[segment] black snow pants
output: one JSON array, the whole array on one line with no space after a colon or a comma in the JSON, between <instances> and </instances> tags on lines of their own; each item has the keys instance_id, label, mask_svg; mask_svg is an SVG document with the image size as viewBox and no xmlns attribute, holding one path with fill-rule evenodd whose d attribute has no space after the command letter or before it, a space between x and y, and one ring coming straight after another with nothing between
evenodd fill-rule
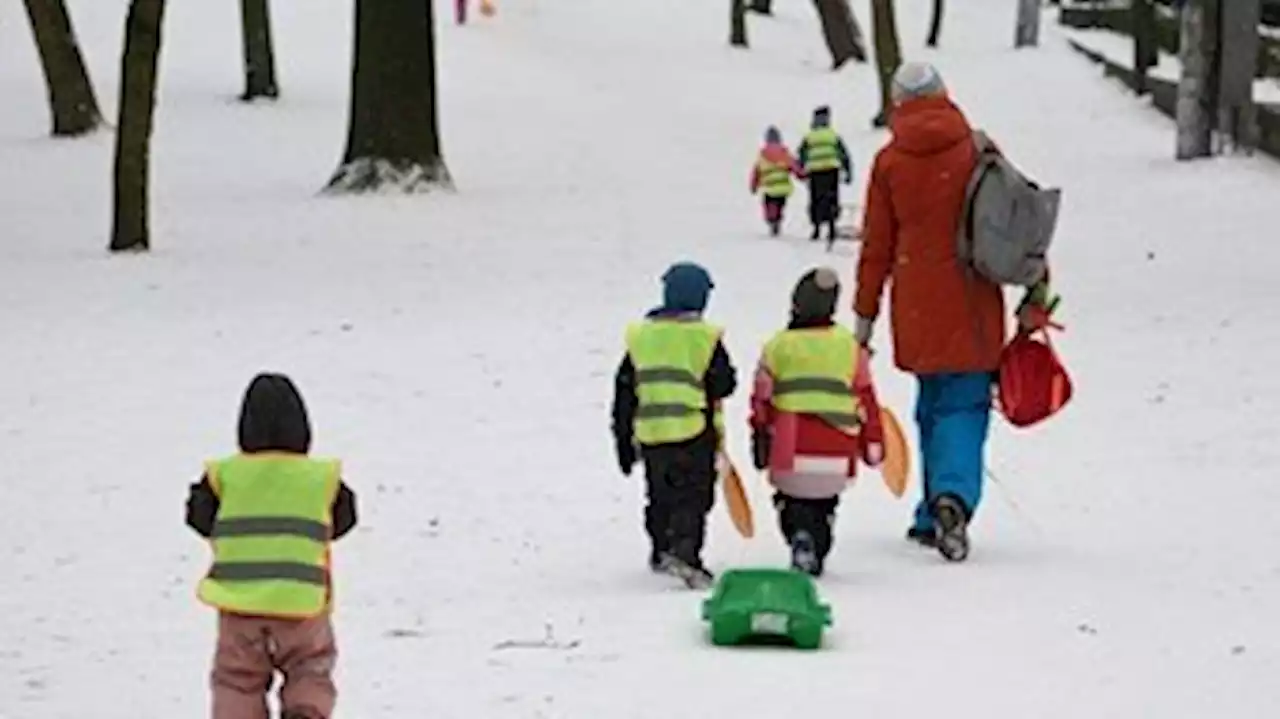
<instances>
[{"instance_id":1,"label":"black snow pants","mask_svg":"<svg viewBox=\"0 0 1280 719\"><path fill-rule=\"evenodd\" d=\"M797 498L778 492L773 496L773 503L778 512L780 530L789 545L792 545L797 534L802 531L806 532L813 538L816 551L820 560L825 560L833 545L833 525L840 496L823 499L805 499Z\"/></svg>"},{"instance_id":2,"label":"black snow pants","mask_svg":"<svg viewBox=\"0 0 1280 719\"><path fill-rule=\"evenodd\" d=\"M833 169L814 172L809 175L809 216L815 235L824 223L828 229L829 237L834 237L835 225L840 213L839 185L840 169Z\"/></svg>"},{"instance_id":3,"label":"black snow pants","mask_svg":"<svg viewBox=\"0 0 1280 719\"><path fill-rule=\"evenodd\" d=\"M713 506L716 477L716 448L714 432L709 432L687 443L641 447L641 453L645 468L648 501L645 511L645 527L656 553L669 554L693 567L702 567L701 554L705 538L706 518Z\"/></svg>"}]
</instances>

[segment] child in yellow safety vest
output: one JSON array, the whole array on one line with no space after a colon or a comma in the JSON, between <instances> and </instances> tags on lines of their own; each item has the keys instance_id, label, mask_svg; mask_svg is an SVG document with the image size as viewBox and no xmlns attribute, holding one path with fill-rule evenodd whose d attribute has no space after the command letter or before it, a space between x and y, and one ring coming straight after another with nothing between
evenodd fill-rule
<instances>
[{"instance_id":1,"label":"child in yellow safety vest","mask_svg":"<svg viewBox=\"0 0 1280 719\"><path fill-rule=\"evenodd\" d=\"M787 201L793 190L792 176L803 178L805 173L799 163L782 141L781 133L776 127L770 126L766 131L764 144L753 167L750 179L750 189L753 195L759 192L762 196L762 210L765 221L769 227L771 235L775 236L779 234Z\"/></svg>"},{"instance_id":2,"label":"child in yellow safety vest","mask_svg":"<svg viewBox=\"0 0 1280 719\"><path fill-rule=\"evenodd\" d=\"M337 694L332 677L337 651L331 619L330 542L347 534L357 523L355 495L342 480L338 461L309 458L311 431L304 403L292 382L284 375L262 374L254 378L244 395L239 422L239 454L207 463L204 477L190 487L185 523L212 544L213 564L197 590L201 601L219 610L218 635L212 675L212 719L269 719L267 698L276 670L285 676L280 692L281 719L331 719Z\"/></svg>"},{"instance_id":3,"label":"child in yellow safety vest","mask_svg":"<svg viewBox=\"0 0 1280 719\"><path fill-rule=\"evenodd\" d=\"M707 515L713 507L717 457L721 443L720 404L736 390L736 370L722 341L722 329L704 321L703 316L713 284L706 268L684 261L671 266L663 276L663 304L648 312L644 320L630 325L626 334L626 349L616 374L611 423L620 472L630 476L637 461L643 460L648 502L644 512L645 528L651 542L649 565L653 572L675 575L691 588L709 588L715 577L702 561Z\"/></svg>"}]
</instances>

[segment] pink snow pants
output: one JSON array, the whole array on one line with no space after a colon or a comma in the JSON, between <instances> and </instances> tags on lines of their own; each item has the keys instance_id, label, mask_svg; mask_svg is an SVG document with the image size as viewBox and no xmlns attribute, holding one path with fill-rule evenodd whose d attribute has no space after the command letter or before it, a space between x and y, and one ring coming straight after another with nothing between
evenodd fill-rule
<instances>
[{"instance_id":1,"label":"pink snow pants","mask_svg":"<svg viewBox=\"0 0 1280 719\"><path fill-rule=\"evenodd\" d=\"M305 620L295 620L241 616L224 612L220 614L217 643L212 674L212 719L270 719L266 698L277 669L285 676L279 702L285 719L331 719L336 699L336 690L331 677L337 656L337 648L329 614Z\"/></svg>"}]
</instances>

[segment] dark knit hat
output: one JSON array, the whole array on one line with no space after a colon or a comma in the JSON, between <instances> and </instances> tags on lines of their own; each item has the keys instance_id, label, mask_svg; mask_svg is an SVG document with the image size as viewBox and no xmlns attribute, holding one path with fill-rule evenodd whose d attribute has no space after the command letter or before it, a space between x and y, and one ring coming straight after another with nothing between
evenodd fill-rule
<instances>
[{"instance_id":1,"label":"dark knit hat","mask_svg":"<svg viewBox=\"0 0 1280 719\"><path fill-rule=\"evenodd\" d=\"M822 319L834 316L840 290L840 285L837 273L829 267L820 267L809 271L799 280L792 294L792 313L794 317L802 319Z\"/></svg>"},{"instance_id":2,"label":"dark knit hat","mask_svg":"<svg viewBox=\"0 0 1280 719\"><path fill-rule=\"evenodd\" d=\"M681 262L672 265L662 276L663 286L663 309L677 311L703 312L706 308L710 293L714 286L708 271L700 265L690 262Z\"/></svg>"}]
</instances>

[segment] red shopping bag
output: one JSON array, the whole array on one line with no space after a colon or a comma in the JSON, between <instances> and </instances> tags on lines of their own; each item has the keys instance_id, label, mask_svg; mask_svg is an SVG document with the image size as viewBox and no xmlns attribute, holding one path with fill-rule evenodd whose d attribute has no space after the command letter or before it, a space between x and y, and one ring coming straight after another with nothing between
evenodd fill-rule
<instances>
[{"instance_id":1,"label":"red shopping bag","mask_svg":"<svg viewBox=\"0 0 1280 719\"><path fill-rule=\"evenodd\" d=\"M1037 333L1019 332L1002 351L999 370L997 406L1004 417L1016 427L1028 427L1039 423L1058 413L1071 399L1074 385L1053 347L1046 329L1042 326Z\"/></svg>"}]
</instances>

